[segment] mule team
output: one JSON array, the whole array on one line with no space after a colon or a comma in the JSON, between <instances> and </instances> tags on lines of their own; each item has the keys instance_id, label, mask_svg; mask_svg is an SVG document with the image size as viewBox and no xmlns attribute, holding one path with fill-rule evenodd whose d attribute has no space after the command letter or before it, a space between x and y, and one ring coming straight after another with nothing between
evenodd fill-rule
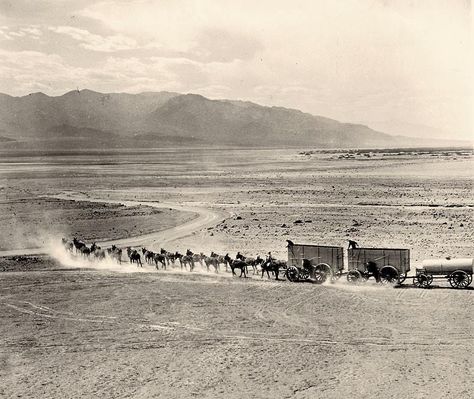
<instances>
[{"instance_id":1,"label":"mule team","mask_svg":"<svg viewBox=\"0 0 474 399\"><path fill-rule=\"evenodd\" d=\"M142 258L143 256L143 261L150 265L154 265L158 271L160 267L166 270L167 266L176 267L178 262L181 269L193 271L197 264L209 271L213 269L216 274L220 271L220 266L224 264L226 272L230 268L233 275L236 275L235 270L240 270L240 277L247 277L249 268L253 268L253 274L257 273L259 266L263 277L266 272L269 279L271 271L275 276L278 281L281 268L286 270L286 262L273 259L270 251L264 260L259 255L255 258L245 256L238 252L235 259L231 258L228 253L225 255L220 255L214 252L207 256L203 253L194 253L188 249L185 255L178 252L169 252L162 248L159 252L153 252L144 247L139 250L127 246L126 251L130 263L135 264L139 267L143 267ZM62 243L66 250L72 253L80 254L85 258L92 258L98 260L103 260L107 255L118 263L122 264L122 249L114 245L108 249L104 249L94 243L89 247L82 241L74 237L72 241L63 238Z\"/></svg>"}]
</instances>

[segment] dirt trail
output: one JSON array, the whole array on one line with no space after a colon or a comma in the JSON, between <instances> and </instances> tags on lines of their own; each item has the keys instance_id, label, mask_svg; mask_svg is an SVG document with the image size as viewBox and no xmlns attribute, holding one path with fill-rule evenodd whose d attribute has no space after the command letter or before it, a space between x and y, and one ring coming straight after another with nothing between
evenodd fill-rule
<instances>
[{"instance_id":1,"label":"dirt trail","mask_svg":"<svg viewBox=\"0 0 474 399\"><path fill-rule=\"evenodd\" d=\"M185 203L181 204L161 202L145 201L123 201L100 198L92 198L82 195L63 194L49 197L59 199L117 204L122 204L126 206L149 206L155 208L171 208L180 211L195 213L197 217L183 224L167 229L142 235L107 241L102 241L98 240L97 244L103 247L111 246L113 244L120 246L150 246L157 242L159 245L172 243L174 241L188 236L204 228L213 226L223 219L229 216L225 211L212 210L201 206L190 205ZM49 247L39 247L35 248L29 248L0 251L0 257L5 256L37 255L49 253Z\"/></svg>"}]
</instances>

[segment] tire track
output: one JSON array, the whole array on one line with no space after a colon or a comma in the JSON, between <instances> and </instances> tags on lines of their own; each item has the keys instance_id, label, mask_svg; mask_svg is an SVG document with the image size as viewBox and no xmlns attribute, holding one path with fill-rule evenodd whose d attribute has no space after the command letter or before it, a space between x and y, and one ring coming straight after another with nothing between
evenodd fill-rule
<instances>
[{"instance_id":1,"label":"tire track","mask_svg":"<svg viewBox=\"0 0 474 399\"><path fill-rule=\"evenodd\" d=\"M67 312L60 312L48 307L21 300L22 305L5 302L0 304L22 313L33 316L77 322L94 323L113 325L125 325L136 327L170 332L187 331L193 334L195 338L171 336L169 341L180 341L211 340L215 342L224 341L254 341L297 344L302 345L330 345L382 347L404 350L411 346L432 346L433 344L443 346L464 346L466 342L474 340L474 338L462 336L456 337L450 341L426 342L426 340L407 339L394 342L391 338L377 337L356 338L348 340L336 340L318 335L300 335L284 336L272 333L231 330L215 331L186 325L176 322L161 324L123 320L118 317L99 315L77 315Z\"/></svg>"}]
</instances>

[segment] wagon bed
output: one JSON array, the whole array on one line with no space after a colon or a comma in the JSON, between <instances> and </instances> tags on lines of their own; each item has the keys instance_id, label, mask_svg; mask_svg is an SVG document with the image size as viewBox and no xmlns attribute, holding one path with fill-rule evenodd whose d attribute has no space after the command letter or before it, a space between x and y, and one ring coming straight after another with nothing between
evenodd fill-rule
<instances>
[{"instance_id":1,"label":"wagon bed","mask_svg":"<svg viewBox=\"0 0 474 399\"><path fill-rule=\"evenodd\" d=\"M358 272L362 275L366 274L369 267L380 273L380 277L385 281L387 280L392 282L396 279L399 284L405 280L410 269L410 250L402 248L352 248L348 250L348 277L355 276Z\"/></svg>"},{"instance_id":2,"label":"wagon bed","mask_svg":"<svg viewBox=\"0 0 474 399\"><path fill-rule=\"evenodd\" d=\"M288 246L288 260L287 277L290 281L311 280L321 283L325 281L328 277L332 279L341 274L344 267L344 248L335 246L327 246L308 244L294 244Z\"/></svg>"}]
</instances>

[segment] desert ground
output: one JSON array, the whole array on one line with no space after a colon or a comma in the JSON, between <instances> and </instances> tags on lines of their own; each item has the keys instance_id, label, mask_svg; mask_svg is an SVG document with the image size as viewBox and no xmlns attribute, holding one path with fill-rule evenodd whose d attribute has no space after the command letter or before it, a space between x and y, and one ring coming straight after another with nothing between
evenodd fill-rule
<instances>
[{"instance_id":1,"label":"desert ground","mask_svg":"<svg viewBox=\"0 0 474 399\"><path fill-rule=\"evenodd\" d=\"M345 246L350 238L365 247L410 248L412 274L424 258L451 257L474 257L474 175L472 150L331 151L306 151L295 149L168 149L143 151L5 152L0 153L0 271L0 397L111 397L342 398L469 398L473 389L473 289L453 290L445 281L435 282L433 289L415 289L408 283L398 288L375 285L349 286L343 278L334 284L291 283L252 275L246 279L231 276L230 272L209 273L199 268L193 273L170 267L166 271L149 266L96 264L63 255L59 242L61 238L75 236L107 246L114 243L157 250L229 253L233 257L238 250L247 256L265 255L269 250L279 259L287 258L286 238L295 242Z\"/></svg>"}]
</instances>

